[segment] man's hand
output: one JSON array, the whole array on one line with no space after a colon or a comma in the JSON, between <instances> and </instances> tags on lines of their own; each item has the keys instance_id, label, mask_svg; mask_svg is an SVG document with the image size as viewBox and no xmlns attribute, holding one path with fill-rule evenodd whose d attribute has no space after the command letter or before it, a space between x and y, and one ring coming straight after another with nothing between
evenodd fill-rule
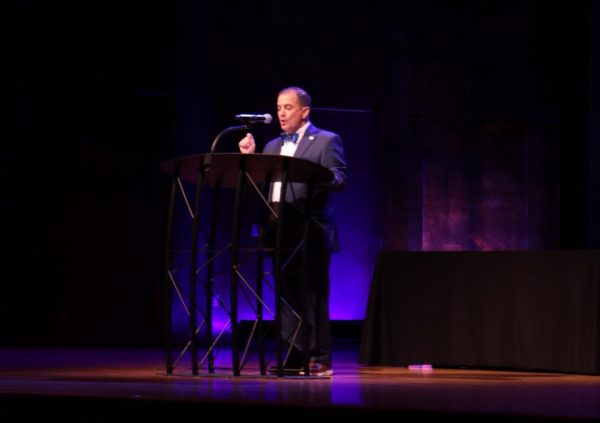
<instances>
[{"instance_id":1,"label":"man's hand","mask_svg":"<svg viewBox=\"0 0 600 423\"><path fill-rule=\"evenodd\" d=\"M241 153L246 154L250 153L254 153L256 149L256 146L255 141L252 134L251 133L247 133L245 137L240 141L238 145Z\"/></svg>"}]
</instances>

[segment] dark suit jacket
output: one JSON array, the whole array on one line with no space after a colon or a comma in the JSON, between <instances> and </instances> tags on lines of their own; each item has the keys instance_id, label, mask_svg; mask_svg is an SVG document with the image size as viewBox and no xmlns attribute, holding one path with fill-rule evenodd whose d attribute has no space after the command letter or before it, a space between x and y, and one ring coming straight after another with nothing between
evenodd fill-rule
<instances>
[{"instance_id":1,"label":"dark suit jacket","mask_svg":"<svg viewBox=\"0 0 600 423\"><path fill-rule=\"evenodd\" d=\"M333 212L329 203L329 192L343 190L347 178L346 167L342 140L340 136L334 133L317 128L310 124L297 148L294 157L305 159L319 164L331 170L334 176L333 180L329 183L315 187L311 204L314 220L326 231L329 247L333 251L337 251L339 245ZM302 183L289 183L286 192L286 202L301 208L307 196L307 185ZM283 144L281 137L268 141L262 153L280 155Z\"/></svg>"}]
</instances>

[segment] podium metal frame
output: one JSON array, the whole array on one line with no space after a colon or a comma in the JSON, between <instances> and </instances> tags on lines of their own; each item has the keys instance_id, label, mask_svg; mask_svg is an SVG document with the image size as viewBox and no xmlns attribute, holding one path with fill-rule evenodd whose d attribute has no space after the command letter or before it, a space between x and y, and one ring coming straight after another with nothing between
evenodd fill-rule
<instances>
[{"instance_id":1,"label":"podium metal frame","mask_svg":"<svg viewBox=\"0 0 600 423\"><path fill-rule=\"evenodd\" d=\"M304 323L307 312L307 249L309 244L310 198L315 185L331 181L333 175L330 170L314 162L288 156L264 154L210 153L169 159L161 164L163 171L172 177L168 206L164 282L164 340L166 373L171 376L177 363L173 358L172 308L173 290L177 292L189 318L189 340L179 355L177 362L189 347L192 375L199 375L198 354L198 333L205 323L207 350L202 362L207 361L207 374L215 374L213 350L221 335L213 339L212 301L214 296L213 275L213 260L223 251L215 252L214 245L217 229L217 212L219 192L223 188L235 189L231 242L226 248L230 248L232 257L229 273L229 289L230 299L229 310L221 304L229 315L231 332L232 376L241 376L238 316L238 293L240 281L244 277L240 272L240 248L241 216L244 194L248 185L258 193L263 203L276 218L275 246L273 267L275 307L274 320L275 324L277 376L285 377L281 320L283 303L282 292L282 236L285 218L284 207L273 210L258 185L269 186L272 181L282 181L281 198L285 198L288 182L301 182L307 184L309 194L304 208L304 237L302 241L302 255L303 306L300 312L300 321ZM192 220L192 241L189 260L188 303L187 307L173 276L173 224L176 192L181 191ZM266 375L265 344L263 329L263 263L265 249L262 244L262 231L256 249L256 320L260 375ZM206 247L207 259L202 266L198 267L201 196L204 187L208 187L213 196L209 235ZM196 292L199 274L203 269L206 273L204 321L198 326ZM305 324L300 326L304 357L304 376L310 376L308 361L308 334ZM182 185L182 180L195 183L195 194L192 208ZM220 136L228 130L238 130L246 127L234 127L222 132L213 143L212 151ZM244 355L252 338L244 348Z\"/></svg>"}]
</instances>

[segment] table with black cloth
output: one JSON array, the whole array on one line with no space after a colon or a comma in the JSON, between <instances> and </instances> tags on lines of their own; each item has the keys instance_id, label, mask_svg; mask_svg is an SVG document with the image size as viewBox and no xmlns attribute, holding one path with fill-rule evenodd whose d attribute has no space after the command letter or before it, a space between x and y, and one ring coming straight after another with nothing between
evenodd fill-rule
<instances>
[{"instance_id":1,"label":"table with black cloth","mask_svg":"<svg viewBox=\"0 0 600 423\"><path fill-rule=\"evenodd\" d=\"M590 374L600 374L600 250L574 251L547 251L439 252L380 252L371 285L367 310L362 333L359 360L361 364L372 366L405 366L413 364L429 364L439 367L493 368Z\"/></svg>"}]
</instances>

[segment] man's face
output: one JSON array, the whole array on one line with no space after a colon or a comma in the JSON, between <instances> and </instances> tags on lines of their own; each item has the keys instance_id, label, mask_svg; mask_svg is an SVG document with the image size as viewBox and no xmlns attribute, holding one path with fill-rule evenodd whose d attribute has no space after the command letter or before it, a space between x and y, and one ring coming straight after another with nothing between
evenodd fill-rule
<instances>
[{"instance_id":1,"label":"man's face","mask_svg":"<svg viewBox=\"0 0 600 423\"><path fill-rule=\"evenodd\" d=\"M279 95L277 102L277 114L282 131L289 133L295 133L303 124L307 118L309 113L309 106L302 106L295 91L287 91Z\"/></svg>"}]
</instances>

